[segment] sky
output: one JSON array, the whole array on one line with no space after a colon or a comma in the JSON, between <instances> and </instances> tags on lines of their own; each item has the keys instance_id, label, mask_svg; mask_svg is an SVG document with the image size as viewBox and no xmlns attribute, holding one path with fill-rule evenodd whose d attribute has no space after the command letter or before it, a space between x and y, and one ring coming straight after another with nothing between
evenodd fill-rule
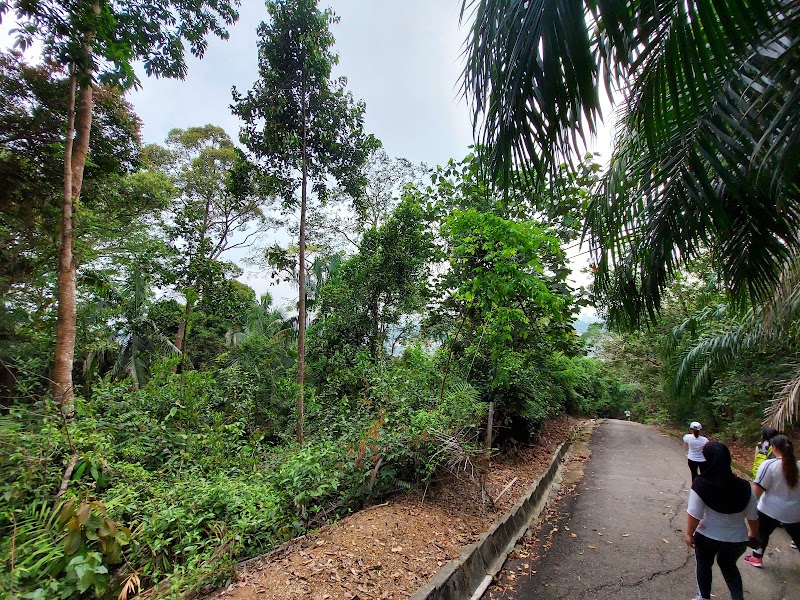
<instances>
[{"instance_id":1,"label":"sky","mask_svg":"<svg viewBox=\"0 0 800 600\"><path fill-rule=\"evenodd\" d=\"M349 91L366 103L365 128L381 140L388 154L433 166L464 157L473 141L470 112L461 92L460 79L463 66L462 53L469 23L460 28L461 0L332 0L321 7L330 6L341 21L331 27L340 61L333 75L347 77ZM238 139L239 123L230 110L232 86L245 93L257 78L257 25L268 16L262 0L243 0L238 23L231 30L227 42L212 37L203 60L189 58L188 76L183 81L148 78L141 71L142 88L128 95L143 123L144 143L162 143L170 129L212 124L222 126L234 140ZM269 291L277 298L289 298L297 292L288 288L270 289L268 273L249 268L242 279L259 293ZM602 152L610 148L610 136L604 131L594 146ZM9 37L0 30L0 44L8 46ZM587 278L576 273L574 282L586 284ZM580 256L575 264L576 271L586 265Z\"/></svg>"},{"instance_id":2,"label":"sky","mask_svg":"<svg viewBox=\"0 0 800 600\"><path fill-rule=\"evenodd\" d=\"M462 65L461 54L465 34L459 27L459 1L405 0L401 3L382 0L334 0L322 7L330 6L341 21L331 27L340 60L333 75L347 77L347 87L354 97L366 103L365 130L380 139L389 155L433 166L464 157L473 141L470 113L459 88ZM245 93L257 79L257 25L268 17L262 0L243 0L238 23L231 29L229 41L212 39L203 60L190 58L187 78L182 81L147 78L141 72L142 88L128 95L143 123L143 136L146 143L162 143L171 127L184 128L209 123L222 126L234 140L238 138L240 122L230 111L232 86ZM245 274L241 278L259 294L269 291L280 305L296 302L296 291L286 284L271 287L269 274L259 267L245 266Z\"/></svg>"},{"instance_id":3,"label":"sky","mask_svg":"<svg viewBox=\"0 0 800 600\"><path fill-rule=\"evenodd\" d=\"M472 141L471 121L466 103L461 99L459 80L462 64L460 56L465 33L459 29L459 2L450 0L405 0L398 2L383 0L333 0L328 4L340 18L340 22L332 26L340 61L334 74L347 76L349 89L356 98L366 101L366 130L381 139L388 154L434 165L465 156ZM234 139L238 136L239 122L230 112L231 87L246 92L257 78L257 43L256 26L268 16L261 0L243 0L239 23L232 27L229 41L212 40L203 60L190 60L188 77L184 81L145 79L141 90L129 96L144 124L145 142L161 142L170 128L212 123L224 127Z\"/></svg>"}]
</instances>

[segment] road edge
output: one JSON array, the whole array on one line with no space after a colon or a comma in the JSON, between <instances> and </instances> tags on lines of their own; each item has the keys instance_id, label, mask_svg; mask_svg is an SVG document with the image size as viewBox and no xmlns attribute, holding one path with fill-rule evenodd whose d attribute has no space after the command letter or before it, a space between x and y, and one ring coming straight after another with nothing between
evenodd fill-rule
<instances>
[{"instance_id":1,"label":"road edge","mask_svg":"<svg viewBox=\"0 0 800 600\"><path fill-rule=\"evenodd\" d=\"M449 562L412 596L410 600L462 600L480 597L496 573L500 571L508 555L534 519L538 517L544 508L552 485L559 471L564 464L573 444L573 437L581 428L575 428L567 441L558 446L545 473L529 487L527 491L507 513L494 522L490 528L475 542L463 549L459 557Z\"/></svg>"}]
</instances>

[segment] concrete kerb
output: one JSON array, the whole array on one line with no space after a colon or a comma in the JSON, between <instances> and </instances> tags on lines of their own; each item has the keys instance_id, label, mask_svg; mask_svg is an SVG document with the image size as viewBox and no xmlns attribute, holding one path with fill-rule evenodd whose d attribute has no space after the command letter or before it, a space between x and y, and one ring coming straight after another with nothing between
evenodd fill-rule
<instances>
[{"instance_id":1,"label":"concrete kerb","mask_svg":"<svg viewBox=\"0 0 800 600\"><path fill-rule=\"evenodd\" d=\"M464 549L458 558L449 562L412 596L411 600L463 600L480 597L494 575L500 571L508 555L512 551L520 537L524 534L531 521L539 515L544 508L551 485L571 448L572 444L571 440L559 445L546 472L534 483L517 503L474 543Z\"/></svg>"}]
</instances>

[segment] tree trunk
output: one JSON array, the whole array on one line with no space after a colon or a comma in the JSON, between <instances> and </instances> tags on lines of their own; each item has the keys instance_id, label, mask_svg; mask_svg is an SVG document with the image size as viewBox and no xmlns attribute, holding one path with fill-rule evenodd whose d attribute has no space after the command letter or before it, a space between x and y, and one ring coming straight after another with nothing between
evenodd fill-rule
<instances>
[{"instance_id":1,"label":"tree trunk","mask_svg":"<svg viewBox=\"0 0 800 600\"><path fill-rule=\"evenodd\" d=\"M76 281L77 263L74 251L75 229L75 215L80 195L89 145L93 107L93 89L90 75L84 73L78 94L78 105L76 111L75 100L78 72L73 68L71 73L68 106L68 119L64 161L64 192L60 225L57 286L58 310L53 376L53 393L64 415L70 417L74 414L72 376L76 334Z\"/></svg>"},{"instance_id":2,"label":"tree trunk","mask_svg":"<svg viewBox=\"0 0 800 600\"><path fill-rule=\"evenodd\" d=\"M305 355L306 305L306 279L305 256L306 247L305 240L307 197L307 180L308 176L307 161L306 93L304 76L302 88L302 116L303 124L302 157L301 208L299 235L299 256L298 275L299 291L298 314L298 336L297 381L298 387L296 403L297 417L297 437L298 443L302 444L304 440L304 377Z\"/></svg>"}]
</instances>

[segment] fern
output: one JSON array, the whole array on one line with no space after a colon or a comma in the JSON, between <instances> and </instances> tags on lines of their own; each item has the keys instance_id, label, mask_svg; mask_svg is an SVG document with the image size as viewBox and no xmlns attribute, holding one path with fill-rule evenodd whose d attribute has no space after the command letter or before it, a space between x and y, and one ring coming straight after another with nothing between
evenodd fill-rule
<instances>
[{"instance_id":1,"label":"fern","mask_svg":"<svg viewBox=\"0 0 800 600\"><path fill-rule=\"evenodd\" d=\"M3 521L10 523L10 528L0 544L0 555L10 578L10 587L15 587L20 583L33 581L42 582L51 576L55 576L63 566L64 561L63 534L57 525L61 504L52 507L44 500L37 500L23 508L7 512L3 517Z\"/></svg>"}]
</instances>

